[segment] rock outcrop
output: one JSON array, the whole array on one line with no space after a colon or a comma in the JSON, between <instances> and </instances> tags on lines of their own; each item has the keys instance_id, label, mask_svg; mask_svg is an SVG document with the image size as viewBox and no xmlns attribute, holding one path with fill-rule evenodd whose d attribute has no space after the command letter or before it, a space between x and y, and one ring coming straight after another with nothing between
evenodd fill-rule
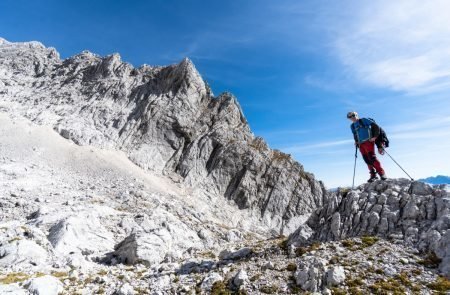
<instances>
[{"instance_id":1,"label":"rock outcrop","mask_svg":"<svg viewBox=\"0 0 450 295\"><path fill-rule=\"evenodd\" d=\"M378 181L363 185L352 191L336 193L329 203L322 208L315 211L305 225L301 226L290 238L290 244L297 246L314 241L325 241L346 239L350 237L367 236L376 236L400 242L408 246L414 247L423 252L433 251L441 261L440 268L443 274L450 276L449 268L450 262L450 196L448 192L439 186L435 187L419 182L410 183L407 179Z\"/></svg>"},{"instance_id":2,"label":"rock outcrop","mask_svg":"<svg viewBox=\"0 0 450 295\"><path fill-rule=\"evenodd\" d=\"M304 220L298 216L306 215L323 204L326 193L323 185L288 155L269 148L262 138L254 136L235 97L228 93L215 97L190 60L186 58L178 64L164 67L143 66L136 68L122 61L118 54L101 57L86 51L62 61L55 49L45 47L38 42L12 43L2 40L0 44L0 102L3 109L13 110L40 124L51 126L64 137L80 145L90 145L124 151L132 161L143 168L162 173L193 187L201 187L205 193L232 199L239 209L248 209L261 219L269 228L289 234Z\"/></svg>"}]
</instances>

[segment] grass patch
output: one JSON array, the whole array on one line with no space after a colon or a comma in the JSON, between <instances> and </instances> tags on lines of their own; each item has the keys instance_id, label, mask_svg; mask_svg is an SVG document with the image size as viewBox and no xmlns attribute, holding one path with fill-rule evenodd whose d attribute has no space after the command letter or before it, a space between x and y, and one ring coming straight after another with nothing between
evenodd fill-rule
<instances>
[{"instance_id":1,"label":"grass patch","mask_svg":"<svg viewBox=\"0 0 450 295\"><path fill-rule=\"evenodd\" d=\"M338 288L339 287L334 287L330 289L332 290L331 291L333 295L346 295L349 293L346 290Z\"/></svg>"},{"instance_id":2,"label":"grass patch","mask_svg":"<svg viewBox=\"0 0 450 295\"><path fill-rule=\"evenodd\" d=\"M346 280L346 285L349 287L357 287L364 286L364 282L363 282L362 278L358 277L353 278L351 277Z\"/></svg>"},{"instance_id":3,"label":"grass patch","mask_svg":"<svg viewBox=\"0 0 450 295\"><path fill-rule=\"evenodd\" d=\"M201 252L200 255L207 258L215 259L216 257L216 255L211 251L207 251L205 252Z\"/></svg>"},{"instance_id":4,"label":"grass patch","mask_svg":"<svg viewBox=\"0 0 450 295\"><path fill-rule=\"evenodd\" d=\"M297 265L294 263L289 263L286 268L287 271L296 271L297 269Z\"/></svg>"},{"instance_id":5,"label":"grass patch","mask_svg":"<svg viewBox=\"0 0 450 295\"><path fill-rule=\"evenodd\" d=\"M10 273L0 279L0 283L3 284L8 284L21 282L26 280L30 278L30 276L26 274L21 272L16 272L18 273Z\"/></svg>"},{"instance_id":6,"label":"grass patch","mask_svg":"<svg viewBox=\"0 0 450 295\"><path fill-rule=\"evenodd\" d=\"M321 244L317 242L314 243L307 247L300 247L295 249L295 253L297 257L300 257L307 253L312 251L316 251L320 248Z\"/></svg>"},{"instance_id":7,"label":"grass patch","mask_svg":"<svg viewBox=\"0 0 450 295\"><path fill-rule=\"evenodd\" d=\"M57 278L63 278L68 276L68 273L66 272L61 272L53 271L52 270L51 275Z\"/></svg>"},{"instance_id":8,"label":"grass patch","mask_svg":"<svg viewBox=\"0 0 450 295\"><path fill-rule=\"evenodd\" d=\"M265 294L273 294L278 292L278 287L274 285L269 286L265 285L267 286L262 286L260 289L261 292Z\"/></svg>"},{"instance_id":9,"label":"grass patch","mask_svg":"<svg viewBox=\"0 0 450 295\"><path fill-rule=\"evenodd\" d=\"M411 281L410 281L408 276L406 272L403 272L395 276L395 279L402 283L404 286L411 287L412 285Z\"/></svg>"},{"instance_id":10,"label":"grass patch","mask_svg":"<svg viewBox=\"0 0 450 295\"><path fill-rule=\"evenodd\" d=\"M361 236L362 246L367 247L369 247L373 245L379 241L379 238L374 236L363 236L362 238Z\"/></svg>"},{"instance_id":11,"label":"grass patch","mask_svg":"<svg viewBox=\"0 0 450 295\"><path fill-rule=\"evenodd\" d=\"M228 289L223 281L218 281L214 283L211 290L211 295L231 295L231 293Z\"/></svg>"},{"instance_id":12,"label":"grass patch","mask_svg":"<svg viewBox=\"0 0 450 295\"><path fill-rule=\"evenodd\" d=\"M450 280L446 278L442 277L438 277L435 282L428 284L427 287L435 291L442 292L450 291ZM444 294L443 292L442 294Z\"/></svg>"},{"instance_id":13,"label":"grass patch","mask_svg":"<svg viewBox=\"0 0 450 295\"><path fill-rule=\"evenodd\" d=\"M441 262L442 260L436 256L437 255L433 252L430 252L424 257L425 258L416 262L428 268L437 268Z\"/></svg>"},{"instance_id":14,"label":"grass patch","mask_svg":"<svg viewBox=\"0 0 450 295\"><path fill-rule=\"evenodd\" d=\"M369 286L369 289L375 294L392 294L397 295L404 294L406 293L406 289L396 280L392 278L387 279L389 280L379 280L377 281L373 284Z\"/></svg>"},{"instance_id":15,"label":"grass patch","mask_svg":"<svg viewBox=\"0 0 450 295\"><path fill-rule=\"evenodd\" d=\"M257 274L253 276L250 278L251 283L252 282L256 282L255 281L259 280L259 279L261 276L261 274Z\"/></svg>"},{"instance_id":16,"label":"grass patch","mask_svg":"<svg viewBox=\"0 0 450 295\"><path fill-rule=\"evenodd\" d=\"M356 245L356 242L352 240L343 240L342 242L341 240L341 245L346 248L351 248Z\"/></svg>"},{"instance_id":17,"label":"grass patch","mask_svg":"<svg viewBox=\"0 0 450 295\"><path fill-rule=\"evenodd\" d=\"M356 287L351 287L348 289L348 293L352 295L365 295L365 294L360 288Z\"/></svg>"}]
</instances>

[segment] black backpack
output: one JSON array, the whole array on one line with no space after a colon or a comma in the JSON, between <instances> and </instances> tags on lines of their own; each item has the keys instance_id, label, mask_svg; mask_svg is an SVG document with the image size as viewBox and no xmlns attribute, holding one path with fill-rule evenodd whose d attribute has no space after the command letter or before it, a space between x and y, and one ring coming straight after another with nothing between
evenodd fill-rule
<instances>
[{"instance_id":1,"label":"black backpack","mask_svg":"<svg viewBox=\"0 0 450 295\"><path fill-rule=\"evenodd\" d=\"M377 124L379 127L379 134L375 142L377 146L378 147L382 146L387 147L389 147L389 140L385 131ZM366 118L369 120L376 124L375 120L371 118ZM370 126L366 126L364 127L370 128ZM363 122L362 119L361 122Z\"/></svg>"}]
</instances>

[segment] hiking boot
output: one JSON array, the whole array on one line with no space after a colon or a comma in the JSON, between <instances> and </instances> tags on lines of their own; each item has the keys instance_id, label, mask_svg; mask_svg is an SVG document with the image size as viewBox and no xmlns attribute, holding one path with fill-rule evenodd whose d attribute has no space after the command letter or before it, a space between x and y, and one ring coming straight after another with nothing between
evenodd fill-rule
<instances>
[{"instance_id":1,"label":"hiking boot","mask_svg":"<svg viewBox=\"0 0 450 295\"><path fill-rule=\"evenodd\" d=\"M381 174L383 175L380 175L381 180L383 180L383 181L387 179L386 174Z\"/></svg>"},{"instance_id":2,"label":"hiking boot","mask_svg":"<svg viewBox=\"0 0 450 295\"><path fill-rule=\"evenodd\" d=\"M367 181L369 183L371 183L378 179L376 175L372 175Z\"/></svg>"}]
</instances>

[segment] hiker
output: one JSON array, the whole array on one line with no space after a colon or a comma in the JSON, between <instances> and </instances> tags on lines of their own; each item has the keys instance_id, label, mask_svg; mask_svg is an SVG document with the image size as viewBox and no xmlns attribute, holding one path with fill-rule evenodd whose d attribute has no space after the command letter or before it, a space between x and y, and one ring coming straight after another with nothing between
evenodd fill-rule
<instances>
[{"instance_id":1,"label":"hiker","mask_svg":"<svg viewBox=\"0 0 450 295\"><path fill-rule=\"evenodd\" d=\"M352 121L351 128L354 138L356 147L359 147L362 156L368 167L370 173L370 177L367 182L374 182L377 178L377 172L382 180L386 180L387 178L385 172L376 156L375 151L375 144L377 145L378 151L382 156L384 153L384 149L383 144L381 140L377 140L380 134L380 127L376 124L374 120L365 118L359 118L357 112L352 111L347 114L347 118Z\"/></svg>"}]
</instances>

